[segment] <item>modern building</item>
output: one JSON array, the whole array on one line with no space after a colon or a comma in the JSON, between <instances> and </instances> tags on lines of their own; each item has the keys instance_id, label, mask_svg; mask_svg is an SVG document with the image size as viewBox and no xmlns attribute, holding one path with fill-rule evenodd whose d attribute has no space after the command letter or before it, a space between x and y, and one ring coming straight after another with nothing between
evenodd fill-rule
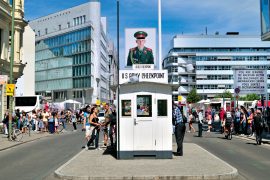
<instances>
[{"instance_id":1,"label":"modern building","mask_svg":"<svg viewBox=\"0 0 270 180\"><path fill-rule=\"evenodd\" d=\"M35 32L33 31L29 25L25 27L25 30L23 34L23 39L24 47L22 52L23 54L22 59L22 63L26 65L23 71L23 75L19 78L18 79L16 85L16 96L28 96L35 95L35 47Z\"/></svg>"},{"instance_id":2,"label":"modern building","mask_svg":"<svg viewBox=\"0 0 270 180\"><path fill-rule=\"evenodd\" d=\"M8 76L9 78L10 72L10 61L11 39L12 17L12 6L9 0L0 0L0 77ZM27 24L24 19L24 0L14 0L15 5L14 18L14 53L13 74L13 78L14 82L22 75L23 69L25 65L22 62L23 46L22 35L24 31L24 28ZM8 105L8 99L4 91L5 89L5 84L0 84L0 120L3 116L3 112L7 109Z\"/></svg>"},{"instance_id":3,"label":"modern building","mask_svg":"<svg viewBox=\"0 0 270 180\"><path fill-rule=\"evenodd\" d=\"M29 23L36 34L35 80L35 87L36 93L47 97L49 101L58 102L69 99L73 99L85 103L96 103L98 99L102 102L109 102L109 63L110 61L108 49L107 25L105 17L101 17L101 5L99 0L90 0L89 2L75 7L58 12L34 20Z\"/></svg>"},{"instance_id":4,"label":"modern building","mask_svg":"<svg viewBox=\"0 0 270 180\"><path fill-rule=\"evenodd\" d=\"M234 92L234 69L267 69L267 74L268 78L267 82L268 86L268 96L270 92L270 42L262 42L260 36L242 36L237 33L228 33L225 35L178 35L173 38L172 43L172 47L167 56L163 62L163 68L168 69L169 77L169 82L173 89L173 97L174 101L177 101L178 94L183 96L183 101L185 101L187 95L193 87L197 89L197 93L201 95L205 98L213 98L215 95L220 94L226 91Z\"/></svg>"},{"instance_id":5,"label":"modern building","mask_svg":"<svg viewBox=\"0 0 270 180\"><path fill-rule=\"evenodd\" d=\"M261 0L260 3L261 20L261 30L262 40L268 40L269 42L270 38L270 0Z\"/></svg>"},{"instance_id":6,"label":"modern building","mask_svg":"<svg viewBox=\"0 0 270 180\"><path fill-rule=\"evenodd\" d=\"M109 63L109 97L110 103L115 104L116 100L116 91L118 83L118 72L119 68L117 58L118 56L117 51L114 46L114 44L111 40L109 43L109 60L110 58Z\"/></svg>"}]
</instances>

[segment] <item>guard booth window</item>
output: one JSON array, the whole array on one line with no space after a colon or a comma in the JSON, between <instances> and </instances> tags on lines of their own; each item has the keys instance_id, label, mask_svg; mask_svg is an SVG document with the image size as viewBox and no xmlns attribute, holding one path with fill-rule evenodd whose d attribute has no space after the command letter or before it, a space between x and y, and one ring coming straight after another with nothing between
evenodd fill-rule
<instances>
[{"instance_id":1,"label":"guard booth window","mask_svg":"<svg viewBox=\"0 0 270 180\"><path fill-rule=\"evenodd\" d=\"M158 116L168 116L167 100L159 100L157 101L158 107Z\"/></svg>"},{"instance_id":2,"label":"guard booth window","mask_svg":"<svg viewBox=\"0 0 270 180\"><path fill-rule=\"evenodd\" d=\"M137 117L152 117L152 96L150 95L138 95L137 98Z\"/></svg>"},{"instance_id":3,"label":"guard booth window","mask_svg":"<svg viewBox=\"0 0 270 180\"><path fill-rule=\"evenodd\" d=\"M122 106L122 116L129 117L131 117L131 109L132 111L131 106L131 100L122 100L121 104Z\"/></svg>"}]
</instances>

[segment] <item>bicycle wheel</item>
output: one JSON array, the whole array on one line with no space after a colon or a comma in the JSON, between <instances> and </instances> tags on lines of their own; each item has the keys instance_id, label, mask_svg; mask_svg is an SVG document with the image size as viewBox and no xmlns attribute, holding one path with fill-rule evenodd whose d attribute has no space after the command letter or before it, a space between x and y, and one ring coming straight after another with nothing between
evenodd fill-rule
<instances>
[{"instance_id":1,"label":"bicycle wheel","mask_svg":"<svg viewBox=\"0 0 270 180\"><path fill-rule=\"evenodd\" d=\"M232 140L232 132L230 132L229 137L230 140Z\"/></svg>"},{"instance_id":2,"label":"bicycle wheel","mask_svg":"<svg viewBox=\"0 0 270 180\"><path fill-rule=\"evenodd\" d=\"M21 141L22 137L23 137L23 133L18 129L17 128L14 132L14 136L16 141Z\"/></svg>"}]
</instances>

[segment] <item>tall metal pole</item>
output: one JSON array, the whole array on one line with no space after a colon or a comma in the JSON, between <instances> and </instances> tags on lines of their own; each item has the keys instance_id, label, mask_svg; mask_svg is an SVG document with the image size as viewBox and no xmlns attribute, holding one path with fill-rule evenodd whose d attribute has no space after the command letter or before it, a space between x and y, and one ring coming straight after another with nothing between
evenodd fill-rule
<instances>
[{"instance_id":1,"label":"tall metal pole","mask_svg":"<svg viewBox=\"0 0 270 180\"><path fill-rule=\"evenodd\" d=\"M120 127L119 129L120 123L120 104L119 99L120 99L119 97L120 93L119 76L119 66L120 68L119 61L119 37L120 39L119 34L119 0L117 0L117 79L118 77L117 84L117 138L118 136L117 141L117 157L119 160L119 148L120 150L119 137L120 137L119 134L120 130L119 132Z\"/></svg>"},{"instance_id":2,"label":"tall metal pole","mask_svg":"<svg viewBox=\"0 0 270 180\"><path fill-rule=\"evenodd\" d=\"M159 39L159 68L161 71L162 67L162 35L161 37L162 33L162 29L161 14L161 0L158 0L158 23Z\"/></svg>"},{"instance_id":3,"label":"tall metal pole","mask_svg":"<svg viewBox=\"0 0 270 180\"><path fill-rule=\"evenodd\" d=\"M15 8L15 0L13 0L12 3L12 19L11 36L11 50L10 67L10 84L14 83L13 82L13 70L14 54L14 24ZM9 99L9 133L8 131L9 136L9 140L12 140L11 136L12 126L12 121L13 105L13 96L10 96Z\"/></svg>"}]
</instances>

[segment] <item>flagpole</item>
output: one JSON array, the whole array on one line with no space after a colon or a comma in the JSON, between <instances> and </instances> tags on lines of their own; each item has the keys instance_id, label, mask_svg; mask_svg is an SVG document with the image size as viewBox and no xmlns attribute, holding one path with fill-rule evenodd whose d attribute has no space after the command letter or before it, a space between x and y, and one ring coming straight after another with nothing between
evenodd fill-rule
<instances>
[{"instance_id":1,"label":"flagpole","mask_svg":"<svg viewBox=\"0 0 270 180\"><path fill-rule=\"evenodd\" d=\"M161 15L161 0L158 0L158 28L159 36L158 34L159 38L158 37L159 41L159 68L161 71L162 67L162 38L161 34L162 36L162 32L161 28L162 30Z\"/></svg>"}]
</instances>

